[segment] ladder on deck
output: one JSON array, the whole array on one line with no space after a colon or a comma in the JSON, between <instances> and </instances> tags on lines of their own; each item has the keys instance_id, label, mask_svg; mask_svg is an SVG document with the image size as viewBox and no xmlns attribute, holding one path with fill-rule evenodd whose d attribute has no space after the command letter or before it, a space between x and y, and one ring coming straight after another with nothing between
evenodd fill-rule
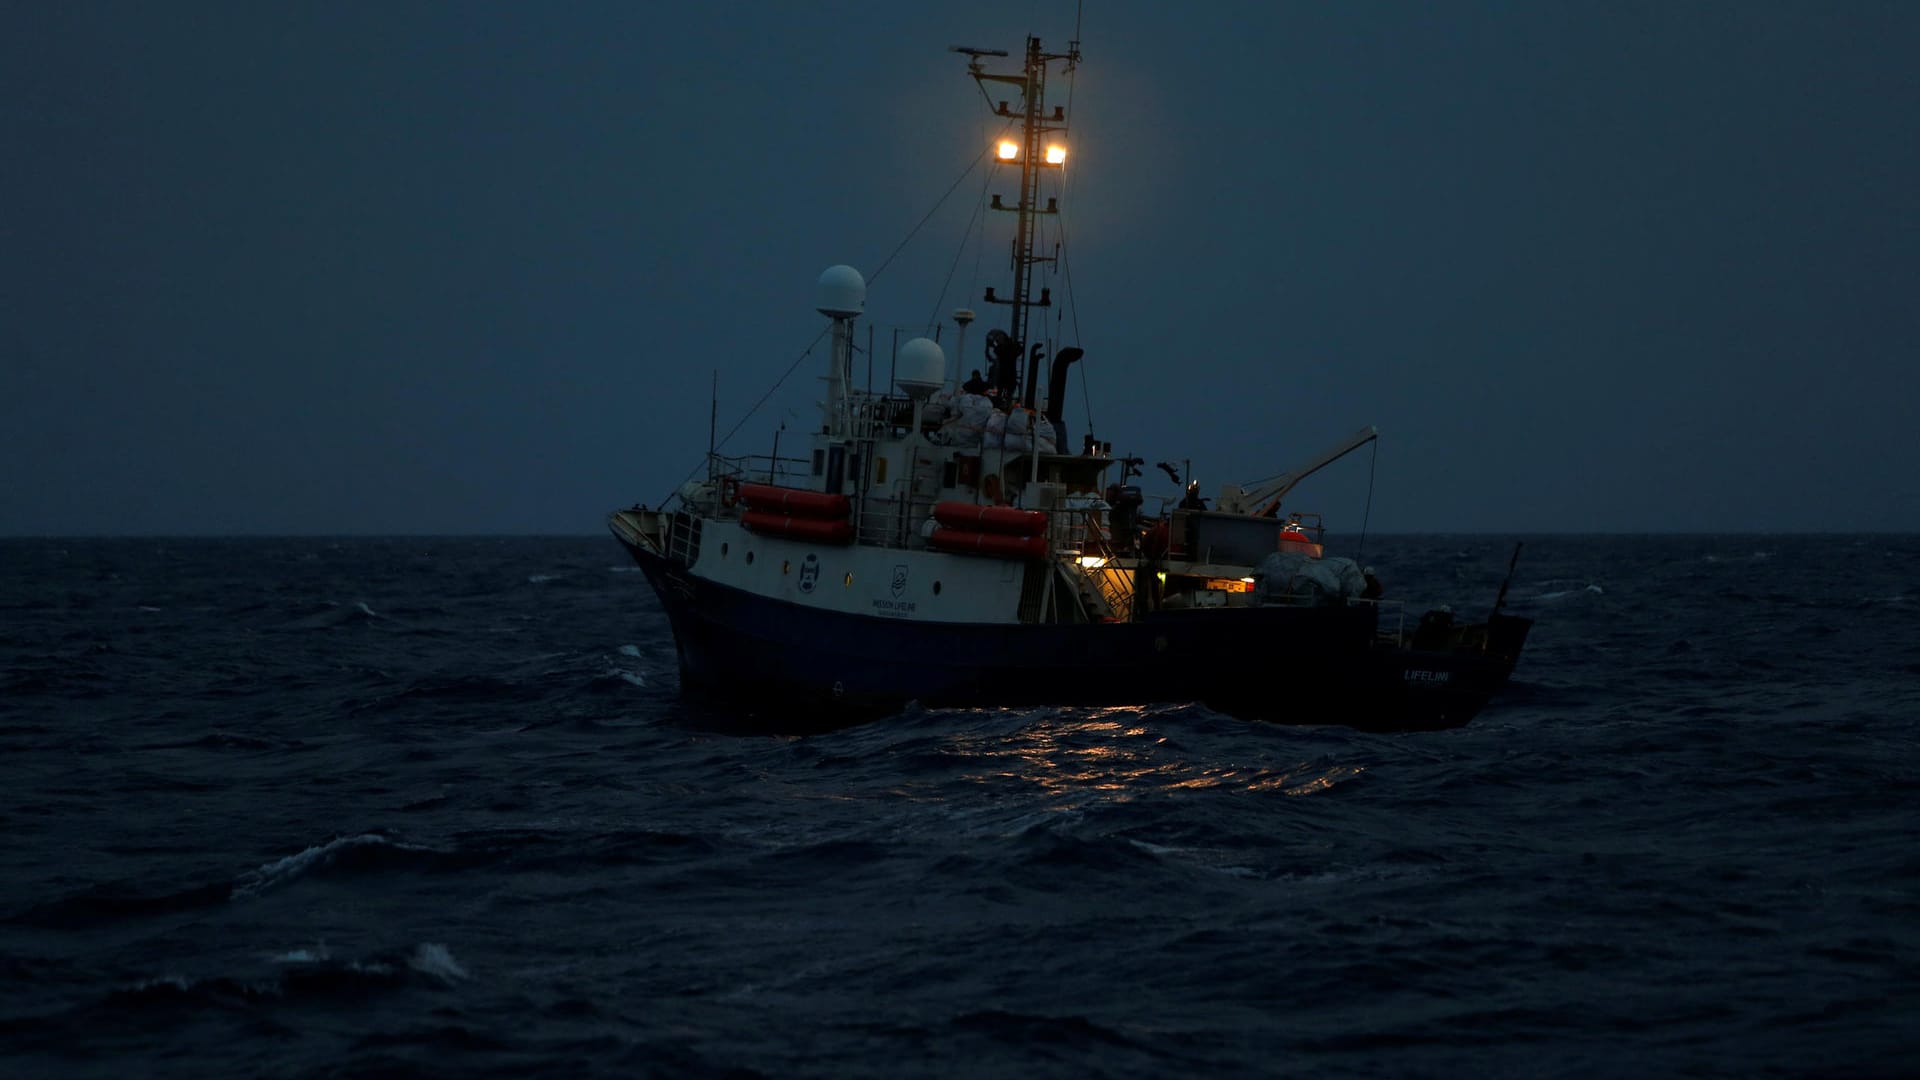
<instances>
[{"instance_id":1,"label":"ladder on deck","mask_svg":"<svg viewBox=\"0 0 1920 1080\"><path fill-rule=\"evenodd\" d=\"M1129 579L1132 571L1110 565L1115 557L1110 547L1103 541L1092 541L1082 547L1082 556L1095 556L1104 560L1103 565L1096 567L1076 566L1084 600L1090 601L1089 608L1095 606L1091 601L1097 601L1114 620L1130 622L1132 610L1132 587Z\"/></svg>"}]
</instances>

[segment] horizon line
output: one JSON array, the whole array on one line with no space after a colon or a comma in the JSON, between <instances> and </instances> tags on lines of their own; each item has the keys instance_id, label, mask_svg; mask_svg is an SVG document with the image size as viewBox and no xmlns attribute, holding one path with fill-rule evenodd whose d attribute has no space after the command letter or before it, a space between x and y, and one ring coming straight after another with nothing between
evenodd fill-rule
<instances>
[{"instance_id":1,"label":"horizon line","mask_svg":"<svg viewBox=\"0 0 1920 1080\"><path fill-rule=\"evenodd\" d=\"M52 533L0 533L0 542L127 540L492 540L527 539L574 540L613 538L609 532L373 532L305 533L263 532L184 532L112 533L100 532ZM1841 530L1821 529L1755 530L1749 529L1713 530L1556 530L1472 529L1419 531L1387 530L1334 534L1340 538L1377 537L1759 537L1854 536L1920 536L1920 530L1894 529Z\"/></svg>"}]
</instances>

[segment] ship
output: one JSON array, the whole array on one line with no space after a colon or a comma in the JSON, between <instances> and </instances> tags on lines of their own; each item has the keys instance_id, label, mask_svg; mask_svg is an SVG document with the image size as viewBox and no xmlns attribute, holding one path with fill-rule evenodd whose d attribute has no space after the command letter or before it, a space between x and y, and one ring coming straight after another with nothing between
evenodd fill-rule
<instances>
[{"instance_id":1,"label":"ship","mask_svg":"<svg viewBox=\"0 0 1920 1080\"><path fill-rule=\"evenodd\" d=\"M708 715L726 714L762 730L804 733L869 721L908 709L1083 707L1192 703L1251 720L1395 731L1453 728L1469 722L1510 678L1532 623L1505 610L1506 582L1483 619L1459 618L1446 606L1411 615L1404 601L1385 598L1372 571L1329 551L1320 517L1283 508L1299 481L1379 437L1372 426L1263 483L1222 486L1210 500L1175 464L1161 463L1181 494L1150 499L1144 492L1145 462L1088 433L1074 446L1064 423L1069 371L1085 350L1050 338L1043 312L1053 304L1047 276L1060 254L1035 242L1038 223L1060 213L1059 196L1042 194L1065 170L1068 115L1045 100L1050 73L1070 74L1082 60L1078 41L1055 53L1029 35L1019 62L1003 50L955 47L1004 128L983 154L1018 193L991 203L1012 217L1009 293L986 287L982 302L1005 311L1007 323L984 334L984 372L961 381L972 309L955 310L956 355L950 362L939 329L895 346L882 389L856 382L857 325L866 312L866 280L853 266L833 265L816 281L816 310L826 318L824 395L804 453L728 456L709 445L704 464L658 508L642 504L613 512L608 525L658 596L674 635L682 697Z\"/></svg>"}]
</instances>

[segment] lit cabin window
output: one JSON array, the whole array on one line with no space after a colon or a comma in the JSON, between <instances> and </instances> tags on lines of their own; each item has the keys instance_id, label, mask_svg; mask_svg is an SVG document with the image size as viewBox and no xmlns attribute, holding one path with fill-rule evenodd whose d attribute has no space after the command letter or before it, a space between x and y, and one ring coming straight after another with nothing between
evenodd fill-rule
<instances>
[{"instance_id":1,"label":"lit cabin window","mask_svg":"<svg viewBox=\"0 0 1920 1080\"><path fill-rule=\"evenodd\" d=\"M852 572L848 572L844 577L843 584L847 587L849 587L853 584L854 576Z\"/></svg>"}]
</instances>

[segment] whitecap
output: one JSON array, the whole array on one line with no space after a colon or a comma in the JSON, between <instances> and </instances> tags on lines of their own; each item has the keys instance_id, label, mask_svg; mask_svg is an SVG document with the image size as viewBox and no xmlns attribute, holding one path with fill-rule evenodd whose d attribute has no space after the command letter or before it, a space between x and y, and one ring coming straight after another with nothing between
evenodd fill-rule
<instances>
[{"instance_id":1,"label":"whitecap","mask_svg":"<svg viewBox=\"0 0 1920 1080\"><path fill-rule=\"evenodd\" d=\"M637 566L616 566L608 568L608 572L615 573L630 573L639 572L640 568Z\"/></svg>"},{"instance_id":2,"label":"whitecap","mask_svg":"<svg viewBox=\"0 0 1920 1080\"><path fill-rule=\"evenodd\" d=\"M452 955L444 945L437 943L423 943L417 947L408 959L408 965L415 971L449 982L464 980L471 977L469 973Z\"/></svg>"},{"instance_id":3,"label":"whitecap","mask_svg":"<svg viewBox=\"0 0 1920 1080\"><path fill-rule=\"evenodd\" d=\"M182 991L187 991L194 984L184 976L176 974L169 974L153 978L141 980L133 984L133 990L139 992L161 987Z\"/></svg>"},{"instance_id":4,"label":"whitecap","mask_svg":"<svg viewBox=\"0 0 1920 1080\"><path fill-rule=\"evenodd\" d=\"M287 964L300 964L324 962L329 959L330 953L323 944L311 949L304 948L294 949L274 957L273 962Z\"/></svg>"},{"instance_id":5,"label":"whitecap","mask_svg":"<svg viewBox=\"0 0 1920 1080\"><path fill-rule=\"evenodd\" d=\"M255 896L297 878L329 861L342 851L355 847L374 846L390 846L422 851L395 843L377 834L363 834L357 836L336 838L322 845L311 846L298 853L263 865L239 879L232 890L231 898L236 900Z\"/></svg>"},{"instance_id":6,"label":"whitecap","mask_svg":"<svg viewBox=\"0 0 1920 1080\"><path fill-rule=\"evenodd\" d=\"M543 574L535 574L527 577L526 581L530 584L541 584L562 579L565 575Z\"/></svg>"},{"instance_id":7,"label":"whitecap","mask_svg":"<svg viewBox=\"0 0 1920 1080\"><path fill-rule=\"evenodd\" d=\"M1134 838L1126 838L1127 844L1161 861L1177 861L1204 871L1237 878L1254 879L1264 876L1252 868L1235 864L1227 864L1221 861L1227 854L1219 849L1189 848L1160 845Z\"/></svg>"},{"instance_id":8,"label":"whitecap","mask_svg":"<svg viewBox=\"0 0 1920 1080\"><path fill-rule=\"evenodd\" d=\"M640 652L637 646L632 644L624 644L618 648L617 652L621 655L636 658L640 657Z\"/></svg>"}]
</instances>

